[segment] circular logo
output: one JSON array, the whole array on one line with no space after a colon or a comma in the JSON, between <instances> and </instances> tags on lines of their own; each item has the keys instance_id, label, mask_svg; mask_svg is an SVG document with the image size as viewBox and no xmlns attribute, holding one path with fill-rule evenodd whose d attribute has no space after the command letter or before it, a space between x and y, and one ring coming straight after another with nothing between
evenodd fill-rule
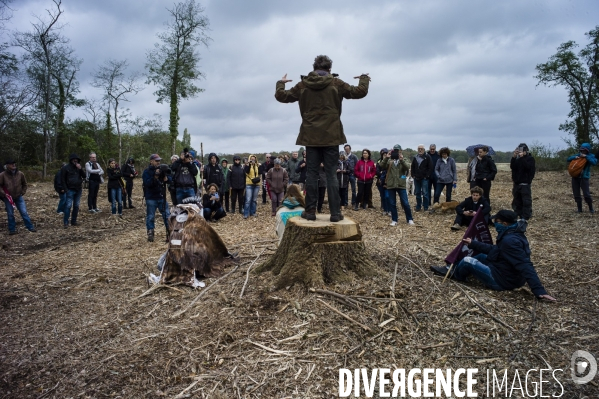
<instances>
[{"instance_id":1,"label":"circular logo","mask_svg":"<svg viewBox=\"0 0 599 399\"><path fill-rule=\"evenodd\" d=\"M588 352L581 350L577 350L579 351L574 352L571 358L571 365L572 379L574 383L579 384L585 384L591 381L596 375L598 370L597 366L597 362L593 355Z\"/></svg>"}]
</instances>

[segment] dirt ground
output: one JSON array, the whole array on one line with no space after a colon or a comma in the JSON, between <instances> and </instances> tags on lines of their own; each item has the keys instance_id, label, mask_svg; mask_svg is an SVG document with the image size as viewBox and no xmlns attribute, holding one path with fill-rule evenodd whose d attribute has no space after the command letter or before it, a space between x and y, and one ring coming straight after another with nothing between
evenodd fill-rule
<instances>
[{"instance_id":1,"label":"dirt ground","mask_svg":"<svg viewBox=\"0 0 599 399\"><path fill-rule=\"evenodd\" d=\"M28 233L17 215L19 234L9 237L4 211L0 215L0 398L325 398L338 397L339 369L374 368L478 368L481 379L488 369L524 376L528 369L563 369L555 373L563 385L564 398L599 397L599 378L586 385L575 385L570 378L570 357L575 350L586 350L599 359L599 305L598 216L576 213L567 173L540 172L533 184L534 214L528 230L533 262L548 292L558 299L557 303L538 302L527 288L505 292L486 291L479 283L458 284L433 276L428 266L442 264L442 259L458 243L462 233L450 232L453 214L414 213L416 227L407 226L400 211L399 226L391 227L378 208L378 193L374 193L376 209L344 213L361 224L366 249L378 266L377 277L348 284L317 287L352 297L358 305L353 308L329 295L310 292L298 285L274 292L272 275L250 273L244 296L239 298L251 262L261 263L274 252L274 219L270 215L270 206L259 205L258 217L245 220L237 213L213 225L232 250L241 252L239 268L210 287L216 279L206 280L209 289L192 308L178 316L204 288L198 291L186 286L164 287L148 291L147 274L156 272L156 262L166 247L164 231L158 217L156 243L147 243L139 181L134 190L135 209L124 210L124 221L111 220L105 189L100 192L101 214L82 213L79 227L65 229L55 211L57 199L50 183L32 184L26 196L27 206L39 233ZM494 211L511 206L511 185L508 171L500 172L490 194ZM465 173L461 171L457 199L467 197ZM546 383L544 396L559 393L559 385ZM354 320L349 321L322 304L322 300ZM396 307L389 300L395 274ZM592 189L597 193L597 179L593 176ZM86 192L81 202L85 211ZM524 397L517 390L512 397Z\"/></svg>"}]
</instances>

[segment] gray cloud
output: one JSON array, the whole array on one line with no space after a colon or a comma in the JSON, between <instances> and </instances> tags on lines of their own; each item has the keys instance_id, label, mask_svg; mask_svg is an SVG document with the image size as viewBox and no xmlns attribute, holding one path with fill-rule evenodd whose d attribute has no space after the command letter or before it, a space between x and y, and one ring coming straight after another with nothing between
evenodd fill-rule
<instances>
[{"instance_id":1,"label":"gray cloud","mask_svg":"<svg viewBox=\"0 0 599 399\"><path fill-rule=\"evenodd\" d=\"M209 49L199 48L207 79L198 83L206 91L194 99L181 103L180 131L187 127L192 134L192 145L218 152L288 150L294 149L300 120L297 104L278 104L274 98L275 83L285 72L296 83L300 75L309 72L314 55L326 53L334 60L333 70L348 82L354 83L352 76L369 71L373 79L369 95L361 100L345 101L342 118L348 139L355 148L366 147L379 149L397 142L412 149L420 142L436 142L438 146L462 148L474 142L484 141L499 149L509 150L524 137L554 145L563 146L558 126L566 119L569 108L564 89L537 87L534 77L536 64L545 62L561 42L569 40L586 43L584 34L595 26L599 8L596 1L479 2L434 0L418 2L383 1L366 4L358 1L304 2L210 0L203 3L211 23L212 44ZM132 70L144 71L146 51L151 48L168 17L166 10L173 3L165 1L108 1L81 0L65 3L65 33L84 62L80 76L82 96L100 98L101 92L88 86L92 71L107 58L128 59ZM127 105L135 115L149 116L158 112L168 121L168 105L155 103L152 87L148 87ZM32 11L38 14L51 2L22 0L11 22L13 28L28 29ZM71 110L69 116L76 117L81 111Z\"/></svg>"}]
</instances>

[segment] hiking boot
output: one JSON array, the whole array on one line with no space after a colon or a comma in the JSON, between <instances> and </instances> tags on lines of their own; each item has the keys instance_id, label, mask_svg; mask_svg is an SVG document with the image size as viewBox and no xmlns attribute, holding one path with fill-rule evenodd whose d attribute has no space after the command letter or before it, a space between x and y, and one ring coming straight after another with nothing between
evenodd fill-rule
<instances>
[{"instance_id":1,"label":"hiking boot","mask_svg":"<svg viewBox=\"0 0 599 399\"><path fill-rule=\"evenodd\" d=\"M301 218L303 218L307 220L312 220L312 221L316 220L316 211L313 207L312 209L303 211L301 214Z\"/></svg>"},{"instance_id":2,"label":"hiking boot","mask_svg":"<svg viewBox=\"0 0 599 399\"><path fill-rule=\"evenodd\" d=\"M154 229L151 229L147 230L147 236L148 242L154 242Z\"/></svg>"},{"instance_id":3,"label":"hiking boot","mask_svg":"<svg viewBox=\"0 0 599 399\"><path fill-rule=\"evenodd\" d=\"M34 227L30 228L32 229L28 229L29 231L33 233L37 232L36 228Z\"/></svg>"},{"instance_id":4,"label":"hiking boot","mask_svg":"<svg viewBox=\"0 0 599 399\"><path fill-rule=\"evenodd\" d=\"M9 231L9 235L16 235L17 233L17 231Z\"/></svg>"},{"instance_id":5,"label":"hiking boot","mask_svg":"<svg viewBox=\"0 0 599 399\"><path fill-rule=\"evenodd\" d=\"M137 208L131 204L128 205L129 209L132 209Z\"/></svg>"},{"instance_id":6,"label":"hiking boot","mask_svg":"<svg viewBox=\"0 0 599 399\"><path fill-rule=\"evenodd\" d=\"M455 224L451 226L451 230L456 231L461 230L461 226L459 224L455 223Z\"/></svg>"},{"instance_id":7,"label":"hiking boot","mask_svg":"<svg viewBox=\"0 0 599 399\"><path fill-rule=\"evenodd\" d=\"M355 211L359 211L360 209L357 204L355 205L354 206L353 210Z\"/></svg>"},{"instance_id":8,"label":"hiking boot","mask_svg":"<svg viewBox=\"0 0 599 399\"><path fill-rule=\"evenodd\" d=\"M331 215L330 218L330 222L338 222L342 220L344 220L344 216L342 214L338 214L336 215Z\"/></svg>"},{"instance_id":9,"label":"hiking boot","mask_svg":"<svg viewBox=\"0 0 599 399\"><path fill-rule=\"evenodd\" d=\"M71 226L79 226L79 224L77 222L73 221L72 223L71 221Z\"/></svg>"}]
</instances>

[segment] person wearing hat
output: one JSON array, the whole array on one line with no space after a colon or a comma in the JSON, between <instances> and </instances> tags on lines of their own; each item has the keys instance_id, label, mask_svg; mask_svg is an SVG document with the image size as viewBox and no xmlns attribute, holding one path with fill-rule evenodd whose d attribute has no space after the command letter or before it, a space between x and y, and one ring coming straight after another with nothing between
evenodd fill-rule
<instances>
[{"instance_id":1,"label":"person wearing hat","mask_svg":"<svg viewBox=\"0 0 599 399\"><path fill-rule=\"evenodd\" d=\"M246 178L244 170L244 165L241 164L241 156L235 155L233 164L230 171L227 175L227 184L231 191L231 209L233 214L235 213L236 205L238 203L238 212L243 215L243 208L245 201L244 196L246 185Z\"/></svg>"},{"instance_id":2,"label":"person wearing hat","mask_svg":"<svg viewBox=\"0 0 599 399\"><path fill-rule=\"evenodd\" d=\"M61 184L66 194L66 199L63 218L64 227L68 229L69 221L71 226L77 226L77 220L82 192L82 188L83 182L86 177L86 173L84 168L82 168L81 161L77 154L71 154L69 158L69 163L61 169Z\"/></svg>"},{"instance_id":3,"label":"person wearing hat","mask_svg":"<svg viewBox=\"0 0 599 399\"><path fill-rule=\"evenodd\" d=\"M157 154L152 154L149 159L151 164L144 171L142 176L144 191L144 196L146 200L146 218L147 238L149 242L153 242L155 233L155 213L158 208L163 218L164 225L166 230L166 237L167 243L169 238L168 219L170 216L170 212L166 196L166 185L169 181L169 177L162 173L160 169L162 158Z\"/></svg>"},{"instance_id":4,"label":"person wearing hat","mask_svg":"<svg viewBox=\"0 0 599 399\"><path fill-rule=\"evenodd\" d=\"M532 201L531 184L535 174L535 158L530 154L528 146L524 143L520 143L518 147L516 148L510 161L510 166L513 184L512 195L513 195L512 208L520 218L527 220L532 217Z\"/></svg>"},{"instance_id":5,"label":"person wearing hat","mask_svg":"<svg viewBox=\"0 0 599 399\"><path fill-rule=\"evenodd\" d=\"M228 181L228 177L230 170L228 167L228 159L222 159L221 162L222 172L223 176L221 189L222 193L222 197L224 201L225 211L229 214L230 192L230 187Z\"/></svg>"},{"instance_id":6,"label":"person wearing hat","mask_svg":"<svg viewBox=\"0 0 599 399\"><path fill-rule=\"evenodd\" d=\"M399 196L401 205L404 211L407 223L412 226L414 223L406 189L406 182L407 176L410 170L410 163L403 157L402 148L399 144L393 146L393 150L388 152L381 163L381 168L386 170L386 174L384 186L388 193L388 206L390 209L392 221L390 226L396 226L398 221L398 216L396 202L396 196Z\"/></svg>"},{"instance_id":7,"label":"person wearing hat","mask_svg":"<svg viewBox=\"0 0 599 399\"><path fill-rule=\"evenodd\" d=\"M444 276L450 273L448 277L461 281L466 281L469 276L473 276L488 288L499 291L512 290L527 284L537 298L555 301L556 299L549 295L543 286L530 259L531 252L529 244L525 234L527 224L525 220L518 221L518 216L515 212L508 210L501 210L492 217L497 234L496 245L487 244L468 238L463 239L464 243L479 254L472 257L466 256L450 271L449 266L431 267L432 271L436 274Z\"/></svg>"},{"instance_id":8,"label":"person wearing hat","mask_svg":"<svg viewBox=\"0 0 599 399\"><path fill-rule=\"evenodd\" d=\"M25 176L21 171L17 170L16 162L12 159L8 159L5 163L5 170L0 175L0 198L4 202L8 220L9 235L17 234L14 212L16 208L19 212L27 229L31 232L37 232L27 212L26 205L23 197L26 193L27 189L27 184Z\"/></svg>"},{"instance_id":9,"label":"person wearing hat","mask_svg":"<svg viewBox=\"0 0 599 399\"><path fill-rule=\"evenodd\" d=\"M582 214L582 204L581 189L582 191L582 195L589 208L590 213L594 213L593 203L590 190L590 168L597 164L597 159L591 152L591 145L588 143L583 143L579 149L579 153L568 157L567 162L569 163L576 159L582 158L586 159L586 163L580 175L576 177L572 177L572 190L577 206L577 212Z\"/></svg>"}]
</instances>

